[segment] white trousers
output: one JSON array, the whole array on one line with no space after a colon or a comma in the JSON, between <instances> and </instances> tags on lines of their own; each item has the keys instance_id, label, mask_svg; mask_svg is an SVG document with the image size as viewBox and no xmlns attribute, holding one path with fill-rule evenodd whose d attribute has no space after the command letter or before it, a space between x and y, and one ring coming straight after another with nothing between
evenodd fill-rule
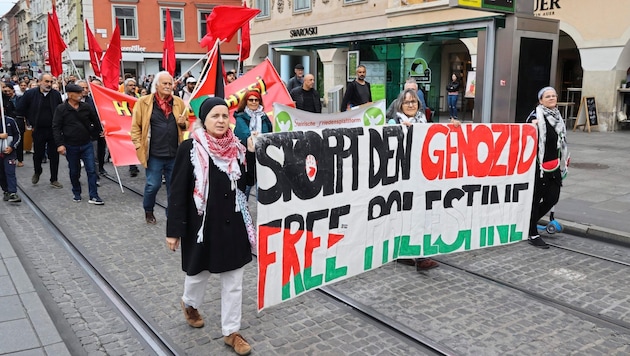
<instances>
[{"instance_id":1,"label":"white trousers","mask_svg":"<svg viewBox=\"0 0 630 356\"><path fill-rule=\"evenodd\" d=\"M242 281L244 272L244 268L241 268L227 272L220 273L221 287L221 315L222 335L227 336L240 330L241 323L242 301ZM184 285L184 293L182 299L186 304L196 309L200 307L203 302L205 292L211 272L207 271L203 271L198 274L193 276L186 275Z\"/></svg>"}]
</instances>

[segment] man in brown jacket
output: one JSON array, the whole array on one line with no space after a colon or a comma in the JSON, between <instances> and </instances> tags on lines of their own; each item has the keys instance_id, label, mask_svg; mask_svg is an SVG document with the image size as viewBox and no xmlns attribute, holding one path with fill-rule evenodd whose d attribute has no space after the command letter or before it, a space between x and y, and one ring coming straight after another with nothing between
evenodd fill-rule
<instances>
[{"instance_id":1,"label":"man in brown jacket","mask_svg":"<svg viewBox=\"0 0 630 356\"><path fill-rule=\"evenodd\" d=\"M156 219L153 212L157 193L160 189L162 173L166 180L167 197L170 196L170 185L171 175L178 146L182 142L184 133L188 126L188 111L183 100L173 95L174 81L172 76L167 71L156 73L151 88L151 94L139 98L133 109L131 133L131 138L135 146L137 156L140 162L146 169L146 182L144 192L143 206L145 211L145 219L148 224L156 224Z\"/></svg>"}]
</instances>

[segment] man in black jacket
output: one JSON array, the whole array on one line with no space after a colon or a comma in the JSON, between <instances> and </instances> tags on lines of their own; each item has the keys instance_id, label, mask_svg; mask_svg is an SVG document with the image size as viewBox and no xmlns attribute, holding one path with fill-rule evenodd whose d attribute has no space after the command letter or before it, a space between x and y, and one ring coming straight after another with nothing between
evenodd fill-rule
<instances>
[{"instance_id":1,"label":"man in black jacket","mask_svg":"<svg viewBox=\"0 0 630 356\"><path fill-rule=\"evenodd\" d=\"M319 94L315 88L314 90L314 76L311 74L306 74L304 77L304 81L302 86L293 89L290 94L298 109L315 113L321 113L321 104Z\"/></svg>"},{"instance_id":2,"label":"man in black jacket","mask_svg":"<svg viewBox=\"0 0 630 356\"><path fill-rule=\"evenodd\" d=\"M372 101L370 82L365 81L366 75L366 67L363 65L359 65L356 70L356 79L353 81L348 83L346 87L346 92L343 98L341 106L341 111L346 111L349 107L358 106Z\"/></svg>"},{"instance_id":3,"label":"man in black jacket","mask_svg":"<svg viewBox=\"0 0 630 356\"><path fill-rule=\"evenodd\" d=\"M52 131L52 126L54 110L63 101L60 93L52 88L53 77L50 73L45 73L40 76L39 87L28 89L17 103L16 112L16 116L25 117L28 125L32 127L33 142L34 148L33 160L34 166L34 174L32 178L32 184L37 184L42 173L42 161L48 144L48 150L47 152L50 163L50 183L52 187L58 189L63 188L62 184L58 182L58 174L59 158L58 154L55 150L55 144Z\"/></svg>"},{"instance_id":4,"label":"man in black jacket","mask_svg":"<svg viewBox=\"0 0 630 356\"><path fill-rule=\"evenodd\" d=\"M99 205L104 204L97 192L97 175L95 167L95 160L92 140L97 139L101 132L100 123L96 114L90 105L81 101L83 88L75 84L67 84L66 89L68 99L56 108L52 125L56 150L60 155L65 155L68 162L70 180L72 184L73 199L76 203L81 201L81 186L79 180L80 160L83 160L88 179L89 203Z\"/></svg>"}]
</instances>

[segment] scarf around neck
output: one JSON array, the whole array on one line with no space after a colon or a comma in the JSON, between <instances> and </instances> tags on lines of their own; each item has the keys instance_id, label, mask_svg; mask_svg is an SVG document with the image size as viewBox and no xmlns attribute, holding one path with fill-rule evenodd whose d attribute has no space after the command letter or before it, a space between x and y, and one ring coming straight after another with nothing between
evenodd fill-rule
<instances>
[{"instance_id":1,"label":"scarf around neck","mask_svg":"<svg viewBox=\"0 0 630 356\"><path fill-rule=\"evenodd\" d=\"M244 112L248 115L250 116L250 120L249 125L250 132L255 131L262 133L262 119L263 115L265 115L263 107L260 104L256 110L252 110L248 107L245 107Z\"/></svg>"},{"instance_id":2,"label":"scarf around neck","mask_svg":"<svg viewBox=\"0 0 630 356\"><path fill-rule=\"evenodd\" d=\"M427 123L426 117L422 111L418 110L415 115L415 116L410 118L405 114L401 112L397 112L396 115L398 116L400 123L404 122L419 123Z\"/></svg>"},{"instance_id":3,"label":"scarf around neck","mask_svg":"<svg viewBox=\"0 0 630 356\"><path fill-rule=\"evenodd\" d=\"M241 174L239 162L245 165L245 148L240 142L230 128L222 138L216 138L208 134L204 128L201 127L194 130L191 134L193 144L191 149L190 156L195 182L193 192L193 198L198 215L202 216L202 224L197 234L197 242L203 242L203 231L205 223L205 217L209 188L209 183L210 163L214 164L222 172L226 174L231 183L231 189L236 190L236 183L240 178ZM236 211L239 211L240 204L235 201Z\"/></svg>"},{"instance_id":4,"label":"scarf around neck","mask_svg":"<svg viewBox=\"0 0 630 356\"><path fill-rule=\"evenodd\" d=\"M160 108L164 113L168 120L169 115L173 112L171 100L172 101L173 100L172 95L170 95L163 99L156 93L154 96L157 103Z\"/></svg>"},{"instance_id":5,"label":"scarf around neck","mask_svg":"<svg viewBox=\"0 0 630 356\"><path fill-rule=\"evenodd\" d=\"M545 152L547 127L546 123L548 122L554 129L558 137L556 146L559 151L560 170L561 170L563 178L566 176L567 172L569 157L568 146L566 140L566 127L559 111L557 108L550 109L542 105L538 105L536 109L536 113L538 133L538 161L541 178L544 171L542 167Z\"/></svg>"}]
</instances>

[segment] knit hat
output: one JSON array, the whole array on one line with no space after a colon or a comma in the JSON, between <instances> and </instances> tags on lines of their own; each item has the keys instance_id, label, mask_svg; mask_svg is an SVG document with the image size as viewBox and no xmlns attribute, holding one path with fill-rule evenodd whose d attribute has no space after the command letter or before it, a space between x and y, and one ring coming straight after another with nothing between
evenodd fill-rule
<instances>
[{"instance_id":1,"label":"knit hat","mask_svg":"<svg viewBox=\"0 0 630 356\"><path fill-rule=\"evenodd\" d=\"M549 90L553 90L555 93L555 89L554 88L550 86L547 86L543 88L538 92L538 98L539 100L543 98L542 97L544 93L545 92Z\"/></svg>"},{"instance_id":2,"label":"knit hat","mask_svg":"<svg viewBox=\"0 0 630 356\"><path fill-rule=\"evenodd\" d=\"M261 100L261 95L259 91L255 90L250 90L245 94L244 99L245 100L249 99L250 96L255 96L260 102Z\"/></svg>"},{"instance_id":3,"label":"knit hat","mask_svg":"<svg viewBox=\"0 0 630 356\"><path fill-rule=\"evenodd\" d=\"M224 99L219 97L208 97L202 104L199 110L199 119L203 122L204 122L206 117L211 110L216 106L218 105L222 105L228 107L228 106Z\"/></svg>"}]
</instances>

